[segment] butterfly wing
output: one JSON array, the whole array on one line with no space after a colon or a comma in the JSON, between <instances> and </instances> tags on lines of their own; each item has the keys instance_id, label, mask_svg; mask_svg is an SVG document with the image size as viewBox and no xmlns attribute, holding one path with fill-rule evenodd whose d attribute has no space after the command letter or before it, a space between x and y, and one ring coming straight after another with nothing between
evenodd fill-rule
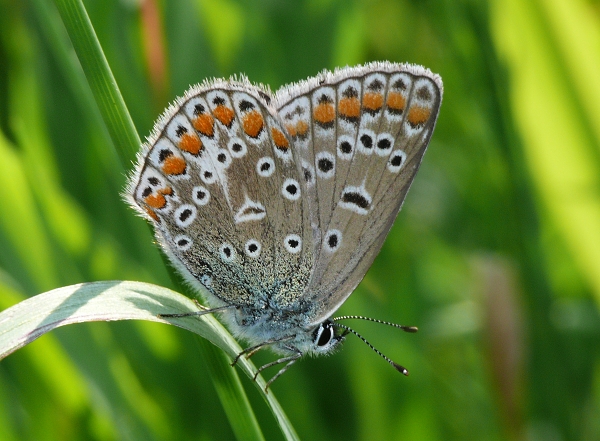
<instances>
[{"instance_id":1,"label":"butterfly wing","mask_svg":"<svg viewBox=\"0 0 600 441\"><path fill-rule=\"evenodd\" d=\"M290 137L280 123L274 108L270 107L270 92L243 79L239 81L213 81L194 87L166 111L159 120L147 144L140 154L136 171L131 178L127 192L132 205L154 224L157 238L172 261L192 284L201 284L213 295L208 299L214 307L224 304L258 309L270 303L274 291L288 294L278 298L280 308L295 301L294 290L284 289L286 285L305 286L309 279L314 257L302 244L310 244L313 240L308 211L303 198L296 162L292 154Z\"/></svg>"},{"instance_id":2,"label":"butterfly wing","mask_svg":"<svg viewBox=\"0 0 600 441\"><path fill-rule=\"evenodd\" d=\"M276 96L278 112L297 150L307 188L307 204L311 214L310 219L316 239L314 269L305 292L306 300L314 306L310 324L320 323L338 309L362 279L378 253L398 213L418 169L433 131L441 102L443 89L440 77L421 67L388 63L373 63L362 67L341 69L283 89Z\"/></svg>"},{"instance_id":3,"label":"butterfly wing","mask_svg":"<svg viewBox=\"0 0 600 441\"><path fill-rule=\"evenodd\" d=\"M137 171L132 175L127 191L130 203L154 224L157 238L173 262L192 284L202 284L212 295L208 300L215 306L225 304L246 308L245 320L255 317L247 311L267 310L302 326L319 323L330 316L357 286L378 253L415 176L432 133L441 102L442 85L439 77L420 67L385 63L375 63L360 67L342 69L281 89L272 106L270 92L247 81L214 81L194 87L164 113L138 159Z\"/></svg>"}]
</instances>

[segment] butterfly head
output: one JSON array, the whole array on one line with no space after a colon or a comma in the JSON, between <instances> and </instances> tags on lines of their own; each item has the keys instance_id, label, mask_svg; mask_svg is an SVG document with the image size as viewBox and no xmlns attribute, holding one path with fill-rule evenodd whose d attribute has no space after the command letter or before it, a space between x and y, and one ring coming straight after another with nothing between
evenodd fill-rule
<instances>
[{"instance_id":1,"label":"butterfly head","mask_svg":"<svg viewBox=\"0 0 600 441\"><path fill-rule=\"evenodd\" d=\"M332 320L326 320L320 324L312 333L312 347L310 352L321 355L333 352L341 345L349 331L335 326Z\"/></svg>"}]
</instances>

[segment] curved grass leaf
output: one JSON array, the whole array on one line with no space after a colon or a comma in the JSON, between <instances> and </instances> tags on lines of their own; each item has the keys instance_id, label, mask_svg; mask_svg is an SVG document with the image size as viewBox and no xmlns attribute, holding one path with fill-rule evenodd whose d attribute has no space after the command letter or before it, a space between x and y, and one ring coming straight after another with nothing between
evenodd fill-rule
<instances>
[{"instance_id":1,"label":"curved grass leaf","mask_svg":"<svg viewBox=\"0 0 600 441\"><path fill-rule=\"evenodd\" d=\"M194 316L178 318L159 318L158 314L173 314L197 311L198 307L193 301L183 295L163 287L140 282L118 281L107 281L79 284L60 288L37 295L1 312L0 317L0 359L56 328L70 324L97 321L134 320L146 320L174 325L190 331L208 340L221 349L233 359L242 349L235 340L219 322L212 315ZM266 384L262 376L257 376L256 383L276 418L287 440L299 439L273 394L263 392ZM230 383L226 391L242 397L238 402L247 402L241 385L238 380L221 377L220 384ZM237 364L251 379L256 372L255 366L242 356ZM238 406L235 412L230 409L225 411L235 413L236 417L244 416L253 419L253 413L248 406ZM242 424L249 429L255 426L254 436L240 436L241 439L263 439L257 426L250 421ZM232 426L236 425L232 420Z\"/></svg>"}]
</instances>

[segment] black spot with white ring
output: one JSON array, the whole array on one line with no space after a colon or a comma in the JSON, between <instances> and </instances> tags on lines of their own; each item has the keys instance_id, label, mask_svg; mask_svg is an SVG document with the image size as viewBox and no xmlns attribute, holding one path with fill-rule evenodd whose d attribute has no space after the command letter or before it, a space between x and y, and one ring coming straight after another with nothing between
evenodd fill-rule
<instances>
[{"instance_id":1,"label":"black spot with white ring","mask_svg":"<svg viewBox=\"0 0 600 441\"><path fill-rule=\"evenodd\" d=\"M231 163L231 157L229 153L226 149L220 149L217 154L216 157L218 164L219 168L228 168Z\"/></svg>"},{"instance_id":2,"label":"black spot with white ring","mask_svg":"<svg viewBox=\"0 0 600 441\"><path fill-rule=\"evenodd\" d=\"M325 179L333 177L335 173L335 156L328 152L319 152L315 157L317 172L318 177Z\"/></svg>"},{"instance_id":3,"label":"black spot with white ring","mask_svg":"<svg viewBox=\"0 0 600 441\"><path fill-rule=\"evenodd\" d=\"M362 209L368 208L370 203L364 196L357 192L344 192L342 195L342 201L353 204Z\"/></svg>"},{"instance_id":4,"label":"black spot with white ring","mask_svg":"<svg viewBox=\"0 0 600 441\"><path fill-rule=\"evenodd\" d=\"M252 258L257 258L260 254L262 247L260 243L257 240L251 239L246 242L246 243L244 248L247 255Z\"/></svg>"},{"instance_id":5,"label":"black spot with white ring","mask_svg":"<svg viewBox=\"0 0 600 441\"><path fill-rule=\"evenodd\" d=\"M373 145L373 140L371 136L367 134L363 134L360 138L360 140L362 144L365 149L371 149Z\"/></svg>"},{"instance_id":6,"label":"black spot with white ring","mask_svg":"<svg viewBox=\"0 0 600 441\"><path fill-rule=\"evenodd\" d=\"M233 158L240 158L244 157L247 153L247 147L245 142L241 139L237 137L233 137L235 138L230 139L228 143L228 149L230 153Z\"/></svg>"},{"instance_id":7,"label":"black spot with white ring","mask_svg":"<svg viewBox=\"0 0 600 441\"><path fill-rule=\"evenodd\" d=\"M175 236L173 240L177 249L182 252L186 251L191 247L193 243L192 239L188 236L184 235L177 235L179 236Z\"/></svg>"},{"instance_id":8,"label":"black spot with white ring","mask_svg":"<svg viewBox=\"0 0 600 441\"><path fill-rule=\"evenodd\" d=\"M299 199L301 195L300 185L297 181L291 178L287 178L284 182L282 186L282 194L287 200L295 201Z\"/></svg>"},{"instance_id":9,"label":"black spot with white ring","mask_svg":"<svg viewBox=\"0 0 600 441\"><path fill-rule=\"evenodd\" d=\"M202 206L207 205L210 199L210 192L203 186L197 186L192 189L192 196L193 200L197 205Z\"/></svg>"},{"instance_id":10,"label":"black spot with white ring","mask_svg":"<svg viewBox=\"0 0 600 441\"><path fill-rule=\"evenodd\" d=\"M387 167L390 172L395 173L399 172L404 165L406 160L406 153L401 150L397 150L392 152L388 161Z\"/></svg>"},{"instance_id":11,"label":"black spot with white ring","mask_svg":"<svg viewBox=\"0 0 600 441\"><path fill-rule=\"evenodd\" d=\"M375 134L372 130L368 129L361 129L358 134L357 149L360 152L366 155L372 155L376 138Z\"/></svg>"},{"instance_id":12,"label":"black spot with white ring","mask_svg":"<svg viewBox=\"0 0 600 441\"><path fill-rule=\"evenodd\" d=\"M302 240L300 236L295 234L289 234L284 240L284 246L287 251L292 254L295 254L300 252L302 248Z\"/></svg>"},{"instance_id":13,"label":"black spot with white ring","mask_svg":"<svg viewBox=\"0 0 600 441\"><path fill-rule=\"evenodd\" d=\"M340 159L345 160L351 160L353 155L354 145L355 141L354 138L347 135L342 135L338 137L337 151L337 155Z\"/></svg>"},{"instance_id":14,"label":"black spot with white ring","mask_svg":"<svg viewBox=\"0 0 600 441\"><path fill-rule=\"evenodd\" d=\"M372 199L371 195L366 190L364 187L350 186L346 186L342 191L340 201L339 199L338 205L342 207L358 214L364 215L368 214L371 207Z\"/></svg>"},{"instance_id":15,"label":"black spot with white ring","mask_svg":"<svg viewBox=\"0 0 600 441\"><path fill-rule=\"evenodd\" d=\"M270 177L274 173L275 169L275 165L274 160L270 157L261 157L257 162L256 169L259 176L264 177Z\"/></svg>"},{"instance_id":16,"label":"black spot with white ring","mask_svg":"<svg viewBox=\"0 0 600 441\"><path fill-rule=\"evenodd\" d=\"M375 152L380 156L388 156L393 146L394 142L394 138L390 134L384 133L378 135L376 143L376 147Z\"/></svg>"},{"instance_id":17,"label":"black spot with white ring","mask_svg":"<svg viewBox=\"0 0 600 441\"><path fill-rule=\"evenodd\" d=\"M228 262L232 262L236 259L236 254L235 250L231 244L227 243L223 243L220 248L219 251L220 256L223 261Z\"/></svg>"},{"instance_id":18,"label":"black spot with white ring","mask_svg":"<svg viewBox=\"0 0 600 441\"><path fill-rule=\"evenodd\" d=\"M195 206L188 204L184 204L177 208L174 214L174 218L177 225L181 228L186 228L196 219L197 210Z\"/></svg>"},{"instance_id":19,"label":"black spot with white ring","mask_svg":"<svg viewBox=\"0 0 600 441\"><path fill-rule=\"evenodd\" d=\"M211 184L217 181L217 177L216 173L213 170L209 169L202 169L200 173L200 176L203 182L207 184Z\"/></svg>"},{"instance_id":20,"label":"black spot with white ring","mask_svg":"<svg viewBox=\"0 0 600 441\"><path fill-rule=\"evenodd\" d=\"M338 250L342 243L342 234L339 230L335 229L327 230L324 240L323 245L326 250L330 252L334 252Z\"/></svg>"}]
</instances>

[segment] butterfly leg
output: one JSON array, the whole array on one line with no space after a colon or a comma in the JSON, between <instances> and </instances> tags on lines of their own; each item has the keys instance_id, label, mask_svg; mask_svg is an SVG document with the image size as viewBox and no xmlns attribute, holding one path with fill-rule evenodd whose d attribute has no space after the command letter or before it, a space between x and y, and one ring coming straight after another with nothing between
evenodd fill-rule
<instances>
[{"instance_id":1,"label":"butterfly leg","mask_svg":"<svg viewBox=\"0 0 600 441\"><path fill-rule=\"evenodd\" d=\"M199 316L207 314L211 314L213 313L235 308L235 306L231 305L223 306L215 308L207 308L197 303L201 308L201 310L192 312L171 314L158 314L157 317L162 318L177 318L193 316Z\"/></svg>"},{"instance_id":2,"label":"butterfly leg","mask_svg":"<svg viewBox=\"0 0 600 441\"><path fill-rule=\"evenodd\" d=\"M272 383L278 378L293 364L304 355L299 350L294 348L297 352L294 354L287 357L282 358L269 363L259 368L253 378L255 382L257 376L264 370L270 367L274 366L278 364L287 363L284 367L279 370L266 384L265 389L265 393Z\"/></svg>"},{"instance_id":3,"label":"butterfly leg","mask_svg":"<svg viewBox=\"0 0 600 441\"><path fill-rule=\"evenodd\" d=\"M247 359L249 358L262 348L270 345L288 340L293 338L293 336L287 336L287 337L275 339L270 339L266 341L251 347L245 349L240 352L235 358L231 364L231 366L235 366L239 360L241 356L245 355Z\"/></svg>"}]
</instances>

